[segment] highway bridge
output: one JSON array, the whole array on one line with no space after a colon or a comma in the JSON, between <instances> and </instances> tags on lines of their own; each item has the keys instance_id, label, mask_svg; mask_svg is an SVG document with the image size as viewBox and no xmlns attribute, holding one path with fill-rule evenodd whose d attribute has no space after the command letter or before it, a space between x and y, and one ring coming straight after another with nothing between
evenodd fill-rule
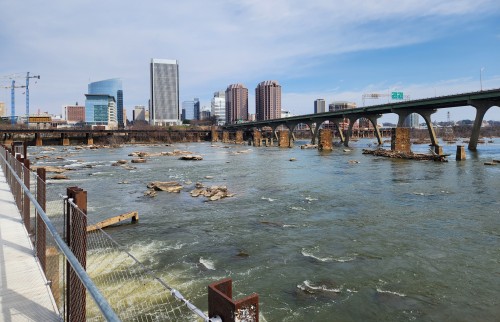
<instances>
[{"instance_id":1,"label":"highway bridge","mask_svg":"<svg viewBox=\"0 0 500 322\"><path fill-rule=\"evenodd\" d=\"M354 123L361 118L365 118L369 120L374 127L376 136L380 145L382 143L381 136L377 125L377 121L383 114L394 113L399 117L397 126L402 128L405 118L414 112L423 117L427 125L432 145L437 146L437 140L430 116L439 109L466 106L473 106L476 110L476 114L468 147L469 150L476 150L479 138L481 125L485 114L492 106L500 106L500 89L490 90L443 96L423 99L376 105L365 107L313 114L310 114L270 120L232 124L224 126L224 130L231 131L261 129L265 127L270 127L273 133L273 137L276 137L276 129L280 126L286 126L289 130L290 140L293 140L293 130L300 124L307 124L312 133L313 138L312 143L316 142L320 128L324 122L328 121L336 126L341 137L341 141L347 146L352 133ZM349 125L346 136L340 129L340 124L345 119L349 119Z\"/></svg>"}]
</instances>

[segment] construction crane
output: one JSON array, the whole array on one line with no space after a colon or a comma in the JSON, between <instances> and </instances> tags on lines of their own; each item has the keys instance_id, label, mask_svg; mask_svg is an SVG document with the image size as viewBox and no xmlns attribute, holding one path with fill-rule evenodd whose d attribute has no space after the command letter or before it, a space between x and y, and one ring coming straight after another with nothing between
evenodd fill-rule
<instances>
[{"instance_id":1,"label":"construction crane","mask_svg":"<svg viewBox=\"0 0 500 322\"><path fill-rule=\"evenodd\" d=\"M26 76L25 77L21 76L18 74L9 75L2 78L7 78L12 79L12 83L11 86L5 87L2 88L11 88L11 125L15 124L15 88L26 88L26 123L29 127L29 82L30 78L40 79L39 75L34 76L30 76L30 72L27 72ZM14 78L25 78L26 80L26 85L24 86L15 86L15 82Z\"/></svg>"},{"instance_id":2,"label":"construction crane","mask_svg":"<svg viewBox=\"0 0 500 322\"><path fill-rule=\"evenodd\" d=\"M24 88L27 86L15 86L15 80L12 80L11 86L5 86L2 88L10 88L11 90L11 125L13 125L16 123L15 114L15 88Z\"/></svg>"}]
</instances>

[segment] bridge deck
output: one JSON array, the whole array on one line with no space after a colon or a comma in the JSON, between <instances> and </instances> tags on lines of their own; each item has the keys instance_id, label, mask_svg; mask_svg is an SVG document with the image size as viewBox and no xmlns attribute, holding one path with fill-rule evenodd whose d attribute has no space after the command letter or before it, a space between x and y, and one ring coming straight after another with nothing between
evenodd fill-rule
<instances>
[{"instance_id":1,"label":"bridge deck","mask_svg":"<svg viewBox=\"0 0 500 322\"><path fill-rule=\"evenodd\" d=\"M53 298L42 271L34 255L34 251L28 235L5 178L3 171L0 168L0 321L61 321Z\"/></svg>"}]
</instances>

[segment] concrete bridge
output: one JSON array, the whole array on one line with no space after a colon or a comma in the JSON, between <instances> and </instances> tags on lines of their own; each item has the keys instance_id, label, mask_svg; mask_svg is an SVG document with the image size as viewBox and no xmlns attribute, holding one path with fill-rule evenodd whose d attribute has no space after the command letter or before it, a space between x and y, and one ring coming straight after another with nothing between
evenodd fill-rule
<instances>
[{"instance_id":1,"label":"concrete bridge","mask_svg":"<svg viewBox=\"0 0 500 322\"><path fill-rule=\"evenodd\" d=\"M472 106L477 110L468 147L469 150L476 150L479 138L481 125L485 114L492 106L500 106L500 88L491 90L466 93L423 99L376 105L360 108L340 110L338 111L304 115L270 120L227 125L222 128L227 131L250 131L254 129L262 130L265 126L272 129L273 137L277 138L276 131L278 127L283 126L289 128L289 141L293 140L293 130L300 124L307 124L312 134L312 144L316 143L321 125L328 120L337 127L342 142L347 146L352 135L354 123L361 118L367 118L374 127L374 132L379 144L382 144L381 135L376 121L384 114L394 113L399 116L397 127L402 127L406 117L413 113L417 113L425 120L433 147L438 145L437 140L430 116L439 109L466 106ZM349 127L345 136L339 125L345 119L349 119Z\"/></svg>"}]
</instances>

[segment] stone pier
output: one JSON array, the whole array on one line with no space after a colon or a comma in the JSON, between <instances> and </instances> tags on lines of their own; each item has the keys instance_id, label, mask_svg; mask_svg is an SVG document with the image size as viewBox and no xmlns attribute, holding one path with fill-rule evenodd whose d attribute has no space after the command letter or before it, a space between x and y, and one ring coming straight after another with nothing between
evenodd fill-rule
<instances>
[{"instance_id":1,"label":"stone pier","mask_svg":"<svg viewBox=\"0 0 500 322\"><path fill-rule=\"evenodd\" d=\"M35 146L43 146L43 143L42 138L40 133L35 133Z\"/></svg>"},{"instance_id":2,"label":"stone pier","mask_svg":"<svg viewBox=\"0 0 500 322\"><path fill-rule=\"evenodd\" d=\"M94 144L93 137L91 133L87 133L86 136L87 145L92 145Z\"/></svg>"},{"instance_id":3,"label":"stone pier","mask_svg":"<svg viewBox=\"0 0 500 322\"><path fill-rule=\"evenodd\" d=\"M61 137L62 145L64 146L68 146L70 145L70 141L68 135L64 133L61 133Z\"/></svg>"},{"instance_id":4,"label":"stone pier","mask_svg":"<svg viewBox=\"0 0 500 322\"><path fill-rule=\"evenodd\" d=\"M222 142L225 143L229 143L229 132L227 131L223 131L222 134Z\"/></svg>"},{"instance_id":5,"label":"stone pier","mask_svg":"<svg viewBox=\"0 0 500 322\"><path fill-rule=\"evenodd\" d=\"M329 151L333 150L333 143L332 145L333 139L333 131L328 129L320 129L319 132L319 140L318 149L321 150L325 151Z\"/></svg>"},{"instance_id":6,"label":"stone pier","mask_svg":"<svg viewBox=\"0 0 500 322\"><path fill-rule=\"evenodd\" d=\"M457 145L456 160L458 161L467 159L466 158L465 146L459 145Z\"/></svg>"},{"instance_id":7,"label":"stone pier","mask_svg":"<svg viewBox=\"0 0 500 322\"><path fill-rule=\"evenodd\" d=\"M235 143L238 144L242 144L244 143L243 136L243 131L238 131L236 132L236 136Z\"/></svg>"},{"instance_id":8,"label":"stone pier","mask_svg":"<svg viewBox=\"0 0 500 322\"><path fill-rule=\"evenodd\" d=\"M219 140L218 136L218 132L215 126L212 126L211 129L211 141L214 142L218 142Z\"/></svg>"},{"instance_id":9,"label":"stone pier","mask_svg":"<svg viewBox=\"0 0 500 322\"><path fill-rule=\"evenodd\" d=\"M260 131L256 130L254 130L253 133L253 146L258 147L260 147L262 142L261 141L261 135L262 135Z\"/></svg>"},{"instance_id":10,"label":"stone pier","mask_svg":"<svg viewBox=\"0 0 500 322\"><path fill-rule=\"evenodd\" d=\"M402 128L398 127L396 128L392 128L391 145L391 149L392 151L403 152L407 152L407 153L411 152L410 132L410 128Z\"/></svg>"},{"instance_id":11,"label":"stone pier","mask_svg":"<svg viewBox=\"0 0 500 322\"><path fill-rule=\"evenodd\" d=\"M279 147L288 148L290 147L290 140L289 131L278 131L278 139L279 137L278 145Z\"/></svg>"}]
</instances>

